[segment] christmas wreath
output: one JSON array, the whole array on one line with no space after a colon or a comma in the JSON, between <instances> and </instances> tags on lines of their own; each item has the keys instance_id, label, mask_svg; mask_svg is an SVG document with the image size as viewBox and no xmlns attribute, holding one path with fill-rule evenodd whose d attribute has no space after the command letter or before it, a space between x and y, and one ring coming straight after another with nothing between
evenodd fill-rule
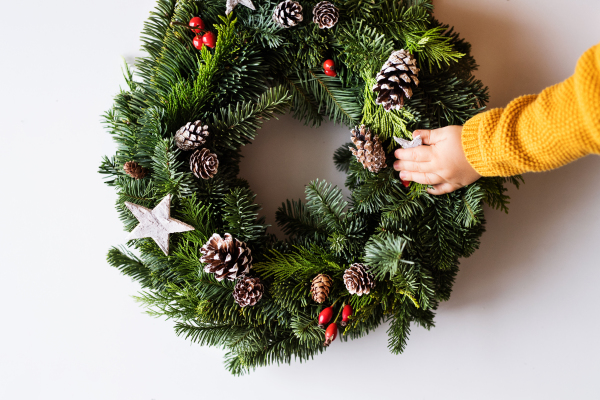
<instances>
[{"instance_id":1,"label":"christmas wreath","mask_svg":"<svg viewBox=\"0 0 600 400\"><path fill-rule=\"evenodd\" d=\"M398 354L405 348L411 322L428 329L434 325L434 311L440 302L449 298L460 259L474 253L484 228L483 204L506 211L508 200L503 178L485 178L451 194L431 197L422 184L402 182L391 167L395 147L417 145L409 133L414 129L460 124L482 110L488 98L487 89L471 75L476 66L468 44L448 27L433 19L431 0L384 0L284 1L279 3L268 0L159 0L144 28L142 40L147 56L137 60L133 70L125 66L128 89L120 92L104 118L119 148L112 158L105 157L99 170L118 193L117 209L129 236L128 247L111 248L107 262L140 283L143 291L138 298L153 315L174 319L176 334L201 344L226 348L226 368L238 375L263 365L309 359L323 351L339 334L340 341L364 336L384 322L389 322L389 350ZM337 168L347 173L346 185L352 194L346 201L339 189L323 181L313 181L306 186L306 201L287 200L277 211L277 221L287 236L285 242L268 233L248 183L239 177L240 147L252 142L262 122L289 110L308 125L318 126L325 117L350 127L349 140L332 155Z\"/></svg>"}]
</instances>

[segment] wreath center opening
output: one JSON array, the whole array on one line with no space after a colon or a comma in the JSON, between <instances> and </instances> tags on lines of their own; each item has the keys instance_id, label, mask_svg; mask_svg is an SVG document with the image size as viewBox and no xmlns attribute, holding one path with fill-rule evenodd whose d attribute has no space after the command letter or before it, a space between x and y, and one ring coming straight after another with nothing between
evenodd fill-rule
<instances>
[{"instance_id":1,"label":"wreath center opening","mask_svg":"<svg viewBox=\"0 0 600 400\"><path fill-rule=\"evenodd\" d=\"M241 148L243 157L240 163L240 177L248 181L251 189L257 196L255 201L262 206L259 216L264 216L269 227L268 232L276 235L281 240L285 235L276 222L275 216L278 208L288 199L305 199L305 186L316 179L329 182L341 189L346 199L351 193L344 185L346 174L336 169L332 157L336 149L349 141L349 127L325 120L319 127L311 127L294 118L288 113L266 122L261 127L252 143Z\"/></svg>"}]
</instances>

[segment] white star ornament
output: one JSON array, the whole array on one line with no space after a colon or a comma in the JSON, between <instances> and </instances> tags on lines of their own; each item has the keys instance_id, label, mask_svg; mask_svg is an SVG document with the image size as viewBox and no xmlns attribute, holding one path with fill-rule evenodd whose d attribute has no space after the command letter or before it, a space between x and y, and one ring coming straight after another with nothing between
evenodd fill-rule
<instances>
[{"instance_id":1,"label":"white star ornament","mask_svg":"<svg viewBox=\"0 0 600 400\"><path fill-rule=\"evenodd\" d=\"M168 255L169 249L169 234L194 230L195 228L178 220L174 219L170 217L170 209L171 195L167 195L155 208L151 210L142 206L128 202L124 203L140 223L130 233L127 240L151 237L165 254Z\"/></svg>"},{"instance_id":2,"label":"white star ornament","mask_svg":"<svg viewBox=\"0 0 600 400\"><path fill-rule=\"evenodd\" d=\"M239 4L241 4L251 9L251 10L255 10L255 8L251 0L226 0L226 15L230 14L233 9Z\"/></svg>"},{"instance_id":3,"label":"white star ornament","mask_svg":"<svg viewBox=\"0 0 600 400\"><path fill-rule=\"evenodd\" d=\"M394 137L395 141L399 144L400 144L402 148L412 148L417 147L422 145L422 139L420 135L417 135L412 141L408 141L408 140L396 137Z\"/></svg>"}]
</instances>

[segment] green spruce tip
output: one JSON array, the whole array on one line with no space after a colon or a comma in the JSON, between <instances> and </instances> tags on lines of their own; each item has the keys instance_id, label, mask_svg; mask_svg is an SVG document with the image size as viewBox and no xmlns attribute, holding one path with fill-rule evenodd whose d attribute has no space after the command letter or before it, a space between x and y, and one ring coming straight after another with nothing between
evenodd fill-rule
<instances>
[{"instance_id":1,"label":"green spruce tip","mask_svg":"<svg viewBox=\"0 0 600 400\"><path fill-rule=\"evenodd\" d=\"M146 56L135 61L135 73L125 65L126 89L117 94L113 107L104 115L107 128L119 146L115 155L103 159L99 170L118 194L117 210L127 232L138 222L123 204L127 201L151 208L168 194L172 195L172 216L197 228L193 231L171 235L171 253L166 257L151 239L138 239L108 252L108 263L141 284L142 292L138 298L153 315L174 320L176 334L202 345L218 346L226 350L226 366L233 374L244 374L260 366L308 360L323 351L324 330L316 323L321 308L333 304L338 314L342 304L350 304L355 312L340 334L341 341L362 337L389 320L389 348L394 354L404 351L412 324L430 329L438 303L449 298L460 260L477 250L484 227L483 204L506 211L508 203L505 183L519 184L519 179L487 178L445 196L429 196L421 184L405 188L390 167L377 174L367 171L351 154L346 143L335 152L336 167L347 174L346 186L353 192L347 201L339 189L324 181L312 181L306 188L306 200L287 200L275 215L288 240L282 242L269 233L247 182L239 178L240 147L252 142L262 122L290 110L296 118L316 127L326 118L349 127L363 123L382 139L389 153L393 148L392 136L408 137L412 129L461 124L482 110L488 99L487 88L471 75L476 66L468 43L432 17L432 0L373 1L349 0L334 3L341 13L334 28L322 30L305 15L303 24L283 30L272 22L273 1L255 2L256 12L240 6L224 18L225 2L160 0L144 27L142 41ZM250 247L255 264L250 274L260 278L267 288L261 301L253 307L239 307L231 296L235 282L218 280L203 271L199 250L214 233L230 233ZM376 73L392 51L403 48L413 53L421 70L418 87L403 109L387 112L377 105L371 87ZM189 153L177 149L172 136L185 123L200 119L210 127L206 146L219 157L219 172L211 179L196 179L188 168ZM345 269L355 261L368 265L377 283L369 295L349 295L342 280ZM184 26L191 17L200 15L208 29L218 34L216 48L198 51L191 45L193 33ZM310 281L322 272L334 279L328 299L321 306L310 299ZM122 169L125 162L134 160L150 172L142 179L131 179ZM320 68L324 59L334 59L338 77L327 77Z\"/></svg>"}]
</instances>

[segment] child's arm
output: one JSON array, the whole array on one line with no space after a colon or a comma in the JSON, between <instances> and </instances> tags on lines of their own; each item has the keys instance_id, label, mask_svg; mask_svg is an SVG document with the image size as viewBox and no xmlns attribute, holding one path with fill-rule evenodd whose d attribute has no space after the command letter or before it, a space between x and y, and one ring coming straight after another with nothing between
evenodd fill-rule
<instances>
[{"instance_id":1,"label":"child's arm","mask_svg":"<svg viewBox=\"0 0 600 400\"><path fill-rule=\"evenodd\" d=\"M435 185L432 194L448 193L474 181L481 176L509 176L532 171L542 171L556 168L591 153L600 154L600 44L585 52L579 61L574 75L562 83L549 87L539 95L523 96L513 101L504 109L494 109L476 116L468 121L462 129L462 147L460 127L453 126L431 131L416 131L414 135L421 134L430 145L415 149L398 149L395 156L401 160L394 163L394 168L402 171L402 179Z\"/></svg>"}]
</instances>

